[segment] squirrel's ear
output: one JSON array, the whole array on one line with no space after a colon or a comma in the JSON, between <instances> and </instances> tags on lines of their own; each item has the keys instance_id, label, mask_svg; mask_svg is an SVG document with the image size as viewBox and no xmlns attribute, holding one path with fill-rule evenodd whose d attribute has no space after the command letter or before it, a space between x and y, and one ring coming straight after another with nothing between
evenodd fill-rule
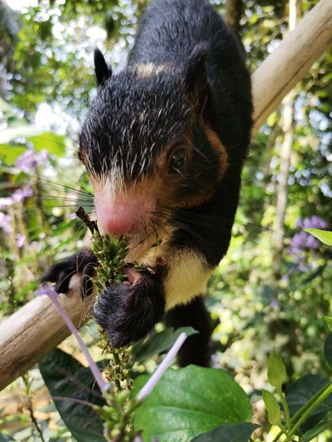
<instances>
[{"instance_id":1,"label":"squirrel's ear","mask_svg":"<svg viewBox=\"0 0 332 442\"><path fill-rule=\"evenodd\" d=\"M97 48L96 48L94 52L94 61L95 73L97 82L97 86L99 86L104 83L107 79L111 78L112 74L112 70L110 66L106 63L105 59L101 51Z\"/></svg>"},{"instance_id":2,"label":"squirrel's ear","mask_svg":"<svg viewBox=\"0 0 332 442\"><path fill-rule=\"evenodd\" d=\"M185 83L188 95L190 100L198 112L203 113L207 100L208 92L206 68L205 64L209 48L207 44L203 43L196 45L189 58L189 61L185 71Z\"/></svg>"}]
</instances>

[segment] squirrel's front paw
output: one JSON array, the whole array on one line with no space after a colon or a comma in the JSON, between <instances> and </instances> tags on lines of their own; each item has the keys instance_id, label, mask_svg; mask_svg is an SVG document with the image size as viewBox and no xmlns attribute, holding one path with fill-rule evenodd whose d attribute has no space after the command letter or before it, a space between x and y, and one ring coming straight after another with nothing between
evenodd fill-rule
<instances>
[{"instance_id":1,"label":"squirrel's front paw","mask_svg":"<svg viewBox=\"0 0 332 442\"><path fill-rule=\"evenodd\" d=\"M53 265L46 274L42 277L41 281L42 283L49 282L55 283L55 290L59 293L67 293L69 289L69 285L71 278L74 274L80 274L82 282L81 289L82 297L91 294L93 290L93 284L91 279L95 272L95 268L97 264L97 259L90 249L81 249L78 253L67 258L63 261Z\"/></svg>"},{"instance_id":2,"label":"squirrel's front paw","mask_svg":"<svg viewBox=\"0 0 332 442\"><path fill-rule=\"evenodd\" d=\"M131 278L127 281L107 287L100 295L94 307L94 315L98 323L105 331L109 339L114 347L121 347L145 337L155 324L161 320L165 311L165 297L163 291L162 282L160 274L152 274L146 271L140 273L133 283Z\"/></svg>"}]
</instances>

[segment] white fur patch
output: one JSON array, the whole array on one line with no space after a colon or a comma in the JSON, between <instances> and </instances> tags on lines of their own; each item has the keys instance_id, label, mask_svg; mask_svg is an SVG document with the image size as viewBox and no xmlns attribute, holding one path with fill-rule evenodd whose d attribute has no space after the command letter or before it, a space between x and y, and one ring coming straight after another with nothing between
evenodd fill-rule
<instances>
[{"instance_id":1,"label":"white fur patch","mask_svg":"<svg viewBox=\"0 0 332 442\"><path fill-rule=\"evenodd\" d=\"M193 297L203 293L210 278L212 271L205 266L204 259L202 256L198 256L194 251L188 251L184 252L180 252L176 255L172 257L172 261L170 265L169 273L167 277L165 286L166 300L166 309L168 310L179 304L185 304L191 301Z\"/></svg>"},{"instance_id":2,"label":"white fur patch","mask_svg":"<svg viewBox=\"0 0 332 442\"><path fill-rule=\"evenodd\" d=\"M189 302L196 296L204 292L213 270L207 267L204 257L191 250L175 250L169 246L166 238L160 246L153 248L145 243L136 248L137 256L139 252L144 254L139 261L149 267L154 267L158 257L160 257L165 261L168 268L168 274L164 286L166 301L166 309L168 310L179 304L185 304ZM135 247L130 254L135 256ZM168 234L172 234L169 230ZM165 234L159 237L165 236Z\"/></svg>"}]
</instances>

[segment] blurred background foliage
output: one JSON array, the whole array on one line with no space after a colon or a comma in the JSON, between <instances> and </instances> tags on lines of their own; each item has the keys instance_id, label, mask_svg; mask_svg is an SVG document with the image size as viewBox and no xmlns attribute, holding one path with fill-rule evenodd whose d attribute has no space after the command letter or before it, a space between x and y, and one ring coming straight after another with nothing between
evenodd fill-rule
<instances>
[{"instance_id":1,"label":"blurred background foliage","mask_svg":"<svg viewBox=\"0 0 332 442\"><path fill-rule=\"evenodd\" d=\"M306 374L332 375L322 356L322 346L327 330L321 317L332 313L332 250L303 234L302 227L332 228L332 155L331 140L332 118L332 53L330 49L314 66L292 93L271 116L252 141L250 154L245 167L241 201L230 251L213 276L206 301L214 324L213 340L211 344L213 366L226 368L252 397L257 421L263 425L255 440L272 440L273 430L266 421L259 391L266 386L267 358L275 347L286 363L291 382ZM115 70L122 67L133 41L138 19L149 2L144 0L53 0L9 1L0 0L0 298L0 317L8 315L32 298L40 277L50 264L81 248L84 234L81 223L72 215L81 203L89 214L93 211L93 202L88 181L76 158L79 125L95 89L92 61L94 46L99 45ZM289 0L213 0L215 5L242 40L248 54L248 63L252 72L273 51L288 31ZM27 394L27 382L18 381L4 392L3 415L0 419L0 429L15 433L14 440L40 440L30 422L29 408L16 399ZM54 411L40 400L36 413L47 440L68 441L70 436ZM33 393L41 396L46 394L37 369L29 374ZM317 0L298 0L298 18L316 5ZM70 337L63 345L67 351L77 352ZM332 432L326 431L318 441L332 441ZM86 336L93 336L93 324L86 328Z\"/></svg>"}]
</instances>

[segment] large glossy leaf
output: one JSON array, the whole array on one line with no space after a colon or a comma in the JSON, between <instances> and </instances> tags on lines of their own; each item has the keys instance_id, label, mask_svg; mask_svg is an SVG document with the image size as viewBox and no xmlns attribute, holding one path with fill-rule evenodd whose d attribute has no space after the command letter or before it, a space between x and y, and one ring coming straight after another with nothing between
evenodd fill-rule
<instances>
[{"instance_id":1,"label":"large glossy leaf","mask_svg":"<svg viewBox=\"0 0 332 442\"><path fill-rule=\"evenodd\" d=\"M167 371L148 398L137 410L134 423L136 430L143 430L143 438L145 442L150 442L155 434L158 438L158 442L185 442L201 433L209 431L223 424L231 424L251 421L251 408L249 400L242 388L223 370L199 367L192 365L183 369ZM148 376L140 376L135 382L135 387L138 391L147 381Z\"/></svg>"},{"instance_id":2,"label":"large glossy leaf","mask_svg":"<svg viewBox=\"0 0 332 442\"><path fill-rule=\"evenodd\" d=\"M156 355L164 352L170 349L177 339L181 333L185 332L188 336L199 333L191 327L182 327L175 330L175 332L173 328L167 328L163 331L154 335L150 338L146 340L142 340L133 346L133 353L135 361L139 362L143 362Z\"/></svg>"},{"instance_id":3,"label":"large glossy leaf","mask_svg":"<svg viewBox=\"0 0 332 442\"><path fill-rule=\"evenodd\" d=\"M191 442L249 442L251 435L260 425L248 423L237 423L239 424L227 425L223 425L211 431L202 434L198 436L191 440Z\"/></svg>"},{"instance_id":4,"label":"large glossy leaf","mask_svg":"<svg viewBox=\"0 0 332 442\"><path fill-rule=\"evenodd\" d=\"M56 349L42 360L38 365L45 383L49 390L51 396L58 396L68 398L73 398L92 403L95 405L103 405L104 401L92 375L89 368L85 368L75 359L63 351ZM103 426L99 416L91 407L65 400L55 400L55 405L62 419L74 437L79 442L105 442L106 440L103 435Z\"/></svg>"},{"instance_id":5,"label":"large glossy leaf","mask_svg":"<svg viewBox=\"0 0 332 442\"><path fill-rule=\"evenodd\" d=\"M287 403L288 403L291 415L293 415L310 399L322 388L329 382L327 379L319 375L306 375L298 380L287 390L286 395ZM305 432L307 431L315 426L328 412L332 410L332 394L327 399L318 406L308 418L303 427Z\"/></svg>"}]
</instances>

